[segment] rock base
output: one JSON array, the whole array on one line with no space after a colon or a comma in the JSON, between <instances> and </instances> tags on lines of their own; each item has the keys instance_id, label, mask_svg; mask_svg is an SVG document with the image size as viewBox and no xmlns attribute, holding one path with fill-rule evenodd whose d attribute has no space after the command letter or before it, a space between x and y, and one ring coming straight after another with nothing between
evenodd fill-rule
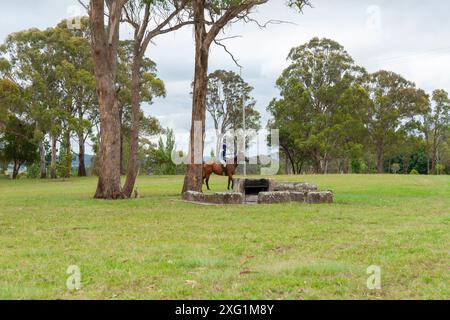
<instances>
[{"instance_id":1,"label":"rock base","mask_svg":"<svg viewBox=\"0 0 450 320\"><path fill-rule=\"evenodd\" d=\"M269 204L286 203L291 201L291 197L289 192L260 192L258 196L258 203L261 204Z\"/></svg>"},{"instance_id":2,"label":"rock base","mask_svg":"<svg viewBox=\"0 0 450 320\"><path fill-rule=\"evenodd\" d=\"M307 195L306 202L310 204L318 204L329 203L333 203L333 193L330 191L322 191L318 192L309 192Z\"/></svg>"},{"instance_id":3,"label":"rock base","mask_svg":"<svg viewBox=\"0 0 450 320\"><path fill-rule=\"evenodd\" d=\"M211 195L204 194L197 192L189 191L183 194L183 200L191 202L196 202L208 204L229 205L236 205L244 203L244 198L243 194L239 193L218 193Z\"/></svg>"},{"instance_id":4,"label":"rock base","mask_svg":"<svg viewBox=\"0 0 450 320\"><path fill-rule=\"evenodd\" d=\"M271 179L234 179L234 188L233 193L219 193L208 195L202 193L189 191L183 194L183 200L197 203L221 205L237 205L246 203L251 204L268 204L291 203L326 204L333 203L333 193L330 191L319 191L317 185L306 183L291 182L277 183Z\"/></svg>"},{"instance_id":5,"label":"rock base","mask_svg":"<svg viewBox=\"0 0 450 320\"><path fill-rule=\"evenodd\" d=\"M328 191L317 191L311 192L303 191L305 192L291 191L275 191L273 192L263 192L259 194L258 199L258 204L274 204L295 202L297 203L320 204L325 204L333 202L333 196L332 192Z\"/></svg>"}]
</instances>

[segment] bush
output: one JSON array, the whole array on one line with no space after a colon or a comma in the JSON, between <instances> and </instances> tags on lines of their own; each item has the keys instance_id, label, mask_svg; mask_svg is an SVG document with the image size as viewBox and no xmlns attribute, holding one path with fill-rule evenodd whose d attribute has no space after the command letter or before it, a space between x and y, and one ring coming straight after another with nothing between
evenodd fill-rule
<instances>
[{"instance_id":1,"label":"bush","mask_svg":"<svg viewBox=\"0 0 450 320\"><path fill-rule=\"evenodd\" d=\"M351 165L352 173L359 174L357 173L361 173L362 169L362 161L359 159L352 159L350 165Z\"/></svg>"},{"instance_id":2,"label":"bush","mask_svg":"<svg viewBox=\"0 0 450 320\"><path fill-rule=\"evenodd\" d=\"M61 161L57 166L57 173L60 178L70 178L71 176L72 166L71 168L72 162L72 154L64 154L62 157Z\"/></svg>"},{"instance_id":3,"label":"bush","mask_svg":"<svg viewBox=\"0 0 450 320\"><path fill-rule=\"evenodd\" d=\"M16 179L18 180L22 179L26 179L27 177L27 173L25 172L20 173L18 174Z\"/></svg>"},{"instance_id":4,"label":"bush","mask_svg":"<svg viewBox=\"0 0 450 320\"><path fill-rule=\"evenodd\" d=\"M400 170L401 169L400 164L396 163L394 163L393 165L392 163L391 169L392 173L397 174Z\"/></svg>"},{"instance_id":5,"label":"bush","mask_svg":"<svg viewBox=\"0 0 450 320\"><path fill-rule=\"evenodd\" d=\"M364 160L358 159L352 159L350 162L352 173L358 174L363 173L368 173L368 167Z\"/></svg>"},{"instance_id":6,"label":"bush","mask_svg":"<svg viewBox=\"0 0 450 320\"><path fill-rule=\"evenodd\" d=\"M438 175L440 175L444 174L445 170L445 166L441 164L437 164L436 167L436 171Z\"/></svg>"},{"instance_id":7,"label":"bush","mask_svg":"<svg viewBox=\"0 0 450 320\"><path fill-rule=\"evenodd\" d=\"M412 169L414 170L411 170L410 175L419 175L419 173L416 169Z\"/></svg>"},{"instance_id":8,"label":"bush","mask_svg":"<svg viewBox=\"0 0 450 320\"><path fill-rule=\"evenodd\" d=\"M27 167L27 178L32 179L38 179L40 176L40 166L37 164L33 164Z\"/></svg>"}]
</instances>

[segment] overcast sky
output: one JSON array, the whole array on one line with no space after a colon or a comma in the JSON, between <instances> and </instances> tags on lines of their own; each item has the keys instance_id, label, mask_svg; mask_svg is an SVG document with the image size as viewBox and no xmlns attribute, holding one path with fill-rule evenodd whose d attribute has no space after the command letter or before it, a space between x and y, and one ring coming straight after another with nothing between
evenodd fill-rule
<instances>
[{"instance_id":1,"label":"overcast sky","mask_svg":"<svg viewBox=\"0 0 450 320\"><path fill-rule=\"evenodd\" d=\"M262 6L255 11L254 18L262 22L272 19L285 20L291 24L273 25L261 31L256 25L237 24L226 29L226 36L237 35L242 36L227 42L229 48L244 67L243 78L253 86L258 109L263 115L263 127L267 123L268 117L265 110L268 104L278 93L274 85L277 78L286 65L286 56L291 48L305 43L315 36L331 38L341 43L357 62L371 71L385 69L399 73L428 92L440 87L450 92L450 1L446 0L370 0L312 0L314 8L305 8L303 15L287 8L284 0L270 0L268 4ZM190 114L191 110L190 87L193 77L194 48L192 30L188 28L181 31L156 39L146 54L158 64L159 76L165 81L168 93L167 99L159 99L151 106L144 107L146 113L157 116L165 127L171 127L179 133L179 140L183 139L181 132L187 132L190 126ZM33 27L44 28L53 26L61 20L69 16L71 11L70 7L77 4L77 0L0 0L0 40L4 40L9 33ZM221 48L215 47L211 52L210 72L219 69L240 71ZM127 30L123 30L124 37L130 34ZM206 139L211 142L214 137L210 136ZM178 145L184 145L183 141L178 141Z\"/></svg>"}]
</instances>

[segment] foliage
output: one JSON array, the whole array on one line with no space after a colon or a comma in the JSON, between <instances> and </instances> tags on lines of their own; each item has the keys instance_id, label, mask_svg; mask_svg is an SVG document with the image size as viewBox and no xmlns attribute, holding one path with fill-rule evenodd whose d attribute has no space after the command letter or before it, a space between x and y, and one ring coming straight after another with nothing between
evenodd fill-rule
<instances>
[{"instance_id":1,"label":"foliage","mask_svg":"<svg viewBox=\"0 0 450 320\"><path fill-rule=\"evenodd\" d=\"M352 173L357 174L366 173L367 169L367 166L363 160L359 158L352 158L350 162Z\"/></svg>"},{"instance_id":2,"label":"foliage","mask_svg":"<svg viewBox=\"0 0 450 320\"><path fill-rule=\"evenodd\" d=\"M365 129L363 125L363 120L365 116L366 93L359 83L359 79L365 74L364 69L356 65L351 57L340 44L332 40L314 38L309 43L292 49L288 57L291 64L282 74L277 81L277 86L280 90L281 99L275 99L270 103L268 110L274 117L268 127L280 129L280 142L283 149L290 154L291 162L295 161L292 155L308 160L314 167L315 172L326 173L328 164L333 157L349 159L360 154L362 139Z\"/></svg>"},{"instance_id":3,"label":"foliage","mask_svg":"<svg viewBox=\"0 0 450 320\"><path fill-rule=\"evenodd\" d=\"M27 178L31 179L35 179L39 178L40 174L40 168L39 164L33 163L35 164L28 165L27 168Z\"/></svg>"},{"instance_id":4,"label":"foliage","mask_svg":"<svg viewBox=\"0 0 450 320\"><path fill-rule=\"evenodd\" d=\"M20 168L24 165L32 165L37 159L37 151L38 147L34 137L34 126L12 115L10 115L4 131L0 136L0 158L7 163L12 162L13 164L13 179L17 178Z\"/></svg>"},{"instance_id":5,"label":"foliage","mask_svg":"<svg viewBox=\"0 0 450 320\"><path fill-rule=\"evenodd\" d=\"M208 86L206 108L214 123L217 139L215 154L218 156L222 149L223 138L227 132L231 130L235 132L243 127L243 103L245 100L245 119L246 129L260 130L260 121L261 115L255 108L256 101L251 97L252 87L248 84L238 75L231 71L217 70L208 76Z\"/></svg>"},{"instance_id":6,"label":"foliage","mask_svg":"<svg viewBox=\"0 0 450 320\"><path fill-rule=\"evenodd\" d=\"M425 135L428 145L428 153L431 160L431 172L437 175L437 167L439 160L439 156L442 152L442 148L445 143L446 136L450 130L450 99L447 92L443 90L435 90L432 95L432 100L433 104L424 118L424 127Z\"/></svg>"},{"instance_id":7,"label":"foliage","mask_svg":"<svg viewBox=\"0 0 450 320\"><path fill-rule=\"evenodd\" d=\"M392 72L384 71L380 71L369 75L365 78L364 85L370 100L366 125L369 133L369 139L373 147L377 157L377 165L379 173L384 173L384 165L385 155L389 145L392 149L401 142L406 133L418 128L417 117L422 116L428 111L429 103L428 98L424 91L415 87L415 84Z\"/></svg>"},{"instance_id":8,"label":"foliage","mask_svg":"<svg viewBox=\"0 0 450 320\"><path fill-rule=\"evenodd\" d=\"M166 142L163 141L162 137L160 137L157 148L153 149L150 154L154 161L155 167L155 173L165 175L175 175L177 171L176 165L172 162L172 156L175 151L175 139L173 130L169 129L166 132Z\"/></svg>"},{"instance_id":9,"label":"foliage","mask_svg":"<svg viewBox=\"0 0 450 320\"><path fill-rule=\"evenodd\" d=\"M400 164L396 163L394 163L393 165L392 163L391 169L392 173L396 174L400 171L401 167Z\"/></svg>"},{"instance_id":10,"label":"foliage","mask_svg":"<svg viewBox=\"0 0 450 320\"><path fill-rule=\"evenodd\" d=\"M436 166L436 170L438 175L442 175L445 171L445 165L441 164L437 164Z\"/></svg>"}]
</instances>

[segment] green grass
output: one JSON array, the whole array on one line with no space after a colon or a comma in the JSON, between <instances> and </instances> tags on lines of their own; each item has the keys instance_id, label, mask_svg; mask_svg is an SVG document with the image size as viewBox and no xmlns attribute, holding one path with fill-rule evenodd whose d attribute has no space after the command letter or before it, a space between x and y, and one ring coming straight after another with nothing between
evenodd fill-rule
<instances>
[{"instance_id":1,"label":"green grass","mask_svg":"<svg viewBox=\"0 0 450 320\"><path fill-rule=\"evenodd\" d=\"M93 178L64 181L0 180L0 299L280 299L450 299L449 268L450 178L418 176L356 176L332 175L322 176L276 177L280 180L296 180L317 183L321 188L335 190L335 203L330 205L210 206L187 204L180 201L181 177L141 177L137 183L141 198L127 201L106 202L91 199L97 181ZM366 285L366 270L371 264L382 267L382 291L370 291ZM69 265L79 265L82 273L82 288L74 293L66 289L67 269ZM214 177L211 184L218 191L226 184L224 178Z\"/></svg>"}]
</instances>

